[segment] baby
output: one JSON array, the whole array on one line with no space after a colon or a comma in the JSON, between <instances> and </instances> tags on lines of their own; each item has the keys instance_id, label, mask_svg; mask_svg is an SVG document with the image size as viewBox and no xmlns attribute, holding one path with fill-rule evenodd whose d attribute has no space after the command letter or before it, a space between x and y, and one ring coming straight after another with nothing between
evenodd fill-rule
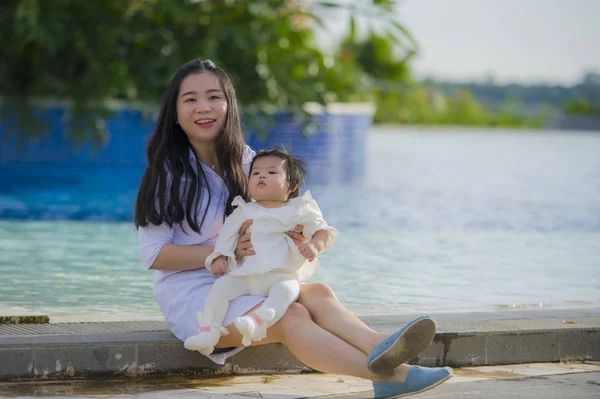
<instances>
[{"instance_id":1,"label":"baby","mask_svg":"<svg viewBox=\"0 0 600 399\"><path fill-rule=\"evenodd\" d=\"M266 337L267 328L279 321L291 304L298 298L300 283L313 276L318 266L317 254L334 244L338 234L337 230L326 223L319 208L308 190L301 196L298 196L306 174L301 161L282 150L274 148L259 151L250 165L249 193L254 201L246 203L239 195L231 204L237 207L226 220L217 240L213 253L206 260L206 266L214 275L221 276L214 284L201 312L196 313L200 333L186 339L184 343L185 348L207 354L212 352L221 335L226 335L227 331L222 325L230 300L242 295L258 295L267 297L260 307L247 315L237 318L234 324L243 336L242 345L247 346ZM244 257L238 264L234 254L242 224L249 219L253 220L250 229L252 245L257 255ZM310 240L298 247L286 233L298 225L303 226L303 235Z\"/></svg>"}]
</instances>

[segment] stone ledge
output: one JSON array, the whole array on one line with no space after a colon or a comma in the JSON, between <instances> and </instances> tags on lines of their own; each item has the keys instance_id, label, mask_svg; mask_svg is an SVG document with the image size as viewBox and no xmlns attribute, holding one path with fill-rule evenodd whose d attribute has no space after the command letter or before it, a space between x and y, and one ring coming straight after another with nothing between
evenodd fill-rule
<instances>
[{"instance_id":1,"label":"stone ledge","mask_svg":"<svg viewBox=\"0 0 600 399\"><path fill-rule=\"evenodd\" d=\"M10 333L9 326L0 327L0 380L120 377L139 377L157 375L189 375L204 376L267 373L295 373L310 370L293 356L283 345L275 344L248 348L232 357L222 367L196 353L185 350L180 342L168 331L159 329L154 321L151 331L128 331L102 332L82 334L76 331L100 331L99 327L90 328L90 323L82 323L78 326L59 324L46 325L55 328L55 334L19 335ZM412 362L427 366L449 365L454 367L545 362L600 360L600 317L598 311L582 317L534 317L514 319L497 317L493 319L472 315L456 315L436 316L439 330L432 345ZM377 331L392 331L412 318L404 316L371 316L360 318ZM118 323L121 329L135 329L127 323ZM95 323L104 325L109 329L115 326L108 323Z\"/></svg>"}]
</instances>

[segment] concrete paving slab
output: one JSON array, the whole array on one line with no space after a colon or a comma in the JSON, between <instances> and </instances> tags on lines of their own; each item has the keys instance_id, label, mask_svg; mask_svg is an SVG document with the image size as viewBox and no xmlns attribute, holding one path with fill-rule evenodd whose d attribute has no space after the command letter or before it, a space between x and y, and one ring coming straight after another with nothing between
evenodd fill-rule
<instances>
[{"instance_id":1,"label":"concrete paving slab","mask_svg":"<svg viewBox=\"0 0 600 399\"><path fill-rule=\"evenodd\" d=\"M314 373L288 375L259 375L200 379L192 378L90 381L80 380L0 383L0 398L30 398L34 397L75 398L139 398L144 399L167 398L178 399L221 398L274 398L297 399L301 398L344 399L372 398L371 382L356 378ZM415 396L415 398L471 399L514 398L597 398L600 393L600 365L582 363L578 364L534 364L456 369L454 377L439 387Z\"/></svg>"},{"instance_id":2,"label":"concrete paving slab","mask_svg":"<svg viewBox=\"0 0 600 399\"><path fill-rule=\"evenodd\" d=\"M485 366L460 369L459 375L465 375L460 373L478 373L484 377L488 376L492 377L496 376L500 377L504 376L508 377L531 376L554 375L584 372L595 372L600 371L600 367L596 365L581 363L536 363L532 364L503 365L497 366Z\"/></svg>"},{"instance_id":3,"label":"concrete paving slab","mask_svg":"<svg viewBox=\"0 0 600 399\"><path fill-rule=\"evenodd\" d=\"M9 361L0 362L0 380L19 378L56 378L137 377L181 374L203 376L242 374L302 372L311 370L297 360L283 345L277 344L248 348L232 357L224 366L218 366L197 353L185 350L180 342L166 328L163 320L135 320L131 321L54 323L35 325L0 325L0 357ZM439 329L432 345L412 362L426 366L441 366L464 367L535 362L580 361L600 360L600 309L570 310L540 313L545 317L532 318L528 312L518 312L435 315ZM413 317L385 315L361 317L365 322L378 331L394 331Z\"/></svg>"},{"instance_id":4,"label":"concrete paving slab","mask_svg":"<svg viewBox=\"0 0 600 399\"><path fill-rule=\"evenodd\" d=\"M421 399L454 399L458 398L465 399L512 399L516 398L539 399L562 399L567 398L588 399L600 397L600 372L594 373L584 373L561 375L553 375L541 377L526 377L515 379L484 380L470 383L444 384L433 390L425 392L415 397ZM365 398L369 396L361 396L354 397L345 397L346 399Z\"/></svg>"}]
</instances>

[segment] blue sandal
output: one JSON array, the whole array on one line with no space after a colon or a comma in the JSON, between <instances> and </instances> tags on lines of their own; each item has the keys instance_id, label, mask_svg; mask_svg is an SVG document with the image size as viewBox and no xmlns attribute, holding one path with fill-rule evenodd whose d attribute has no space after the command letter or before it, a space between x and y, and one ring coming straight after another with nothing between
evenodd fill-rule
<instances>
[{"instance_id":1,"label":"blue sandal","mask_svg":"<svg viewBox=\"0 0 600 399\"><path fill-rule=\"evenodd\" d=\"M435 335L436 329L435 323L431 317L427 316L422 316L413 320L377 345L371 352L368 357L368 368L375 373L387 373L400 365L414 358L428 347L431 343Z\"/></svg>"},{"instance_id":2,"label":"blue sandal","mask_svg":"<svg viewBox=\"0 0 600 399\"><path fill-rule=\"evenodd\" d=\"M423 392L433 388L439 385L453 376L453 372L451 368L447 367L437 368L424 368L417 366L411 366L408 372L407 379L403 382L373 382L374 396L375 399L392 399L399 398Z\"/></svg>"}]
</instances>

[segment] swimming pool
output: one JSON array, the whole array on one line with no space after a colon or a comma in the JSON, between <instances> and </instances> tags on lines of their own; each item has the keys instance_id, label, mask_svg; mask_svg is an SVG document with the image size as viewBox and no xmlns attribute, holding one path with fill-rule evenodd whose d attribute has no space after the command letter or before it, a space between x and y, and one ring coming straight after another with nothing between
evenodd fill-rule
<instances>
[{"instance_id":1,"label":"swimming pool","mask_svg":"<svg viewBox=\"0 0 600 399\"><path fill-rule=\"evenodd\" d=\"M332 285L341 301L357 313L414 313L419 312L598 306L600 301L600 134L569 132L480 131L452 129L430 129L423 131L404 129L375 129L369 137L367 178L361 183L343 186L310 186L328 221L340 230L338 245L321 255L321 267L315 279ZM79 220L0 220L0 268L4 272L0 284L0 305L18 305L53 314L110 312L159 313L152 297L152 273L143 269L138 258L136 232L132 223L120 221ZM127 187L118 200L124 213L121 219L128 218L137 187ZM1 194L0 207L24 200L15 195Z\"/></svg>"}]
</instances>

